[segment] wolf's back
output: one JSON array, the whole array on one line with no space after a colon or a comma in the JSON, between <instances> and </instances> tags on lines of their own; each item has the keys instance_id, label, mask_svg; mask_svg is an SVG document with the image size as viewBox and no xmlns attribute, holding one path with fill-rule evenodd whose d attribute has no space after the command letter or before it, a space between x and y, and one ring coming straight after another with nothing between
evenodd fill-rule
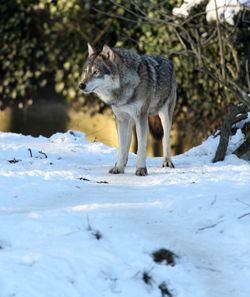
<instances>
[{"instance_id":1,"label":"wolf's back","mask_svg":"<svg viewBox=\"0 0 250 297\"><path fill-rule=\"evenodd\" d=\"M126 75L129 75L130 71L137 73L141 81L145 87L144 94L151 95L150 98L151 103L150 104L154 105L156 109L161 107L169 100L174 100L172 95L175 91L176 86L174 69L171 61L165 57L156 55L141 55L136 52L130 50L124 49L115 49L115 51L119 56L121 60L123 66L125 65L127 71L122 72L122 79L126 79ZM149 116L149 129L151 133L155 138L160 140L163 136L163 128L159 116L153 114Z\"/></svg>"}]
</instances>

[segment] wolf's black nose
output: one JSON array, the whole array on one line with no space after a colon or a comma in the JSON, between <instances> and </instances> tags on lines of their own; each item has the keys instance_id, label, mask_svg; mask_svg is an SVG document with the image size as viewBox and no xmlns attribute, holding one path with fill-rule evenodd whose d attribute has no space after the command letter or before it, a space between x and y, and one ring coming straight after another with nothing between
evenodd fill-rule
<instances>
[{"instance_id":1,"label":"wolf's black nose","mask_svg":"<svg viewBox=\"0 0 250 297\"><path fill-rule=\"evenodd\" d=\"M80 83L79 86L80 90L84 90L86 86L86 84L82 83Z\"/></svg>"}]
</instances>

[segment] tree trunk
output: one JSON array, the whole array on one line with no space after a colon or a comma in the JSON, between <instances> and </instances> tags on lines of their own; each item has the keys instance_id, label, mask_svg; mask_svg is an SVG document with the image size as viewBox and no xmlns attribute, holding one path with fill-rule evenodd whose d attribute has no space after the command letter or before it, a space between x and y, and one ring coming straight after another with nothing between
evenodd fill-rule
<instances>
[{"instance_id":1,"label":"tree trunk","mask_svg":"<svg viewBox=\"0 0 250 297\"><path fill-rule=\"evenodd\" d=\"M233 153L237 155L239 158L247 160L250 160L250 122L244 125L243 129L242 129L245 134L245 140Z\"/></svg>"},{"instance_id":2,"label":"tree trunk","mask_svg":"<svg viewBox=\"0 0 250 297\"><path fill-rule=\"evenodd\" d=\"M220 139L219 145L218 145L215 156L213 160L214 163L219 161L223 161L224 160L228 145L230 134L231 136L232 125L242 120L247 118L247 112L248 108L245 105L241 104L243 105L235 106L231 107L230 111L228 115L223 123L221 128Z\"/></svg>"}]
</instances>

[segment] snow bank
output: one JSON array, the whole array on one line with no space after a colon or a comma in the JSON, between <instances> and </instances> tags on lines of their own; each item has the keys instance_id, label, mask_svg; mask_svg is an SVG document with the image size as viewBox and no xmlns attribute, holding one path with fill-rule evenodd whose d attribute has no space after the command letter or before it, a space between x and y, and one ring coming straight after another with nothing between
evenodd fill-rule
<instances>
[{"instance_id":1,"label":"snow bank","mask_svg":"<svg viewBox=\"0 0 250 297\"><path fill-rule=\"evenodd\" d=\"M210 138L199 146L181 155L173 157L177 169L161 168L161 158L149 158L148 163L149 175L145 177L134 176L135 155L130 154L128 167L124 175L111 175L106 172L113 165L116 154L115 149L96 143L88 143L81 132L69 132L64 134L58 133L49 138L41 137L36 138L9 133L0 133L0 296L33 297L78 297L82 296L103 297L121 296L128 297L148 296L153 297L167 296L190 297L243 297L250 296L250 290L248 282L250 278L250 240L249 235L250 213L250 164L230 154L234 147L243 140L240 132L231 138L229 150L225 162L211 163L219 138ZM151 253L163 249L174 252L174 263L167 266L167 261L155 262Z\"/></svg>"},{"instance_id":2,"label":"snow bank","mask_svg":"<svg viewBox=\"0 0 250 297\"><path fill-rule=\"evenodd\" d=\"M191 9L197 5L205 1L203 0L184 0L181 6L173 9L173 14L177 16L187 17L189 14Z\"/></svg>"},{"instance_id":3,"label":"snow bank","mask_svg":"<svg viewBox=\"0 0 250 297\"><path fill-rule=\"evenodd\" d=\"M244 5L245 6L249 6L250 8L250 1L248 0L209 0L207 5L206 8L206 18L208 22L214 21L217 19L216 12L216 8L217 6L218 17L220 21L225 22L226 22L231 25L234 25L234 16L237 15ZM173 10L173 14L179 16L187 17L189 14L191 9L195 6L205 1L203 0L184 0L183 4L179 7L174 8Z\"/></svg>"}]
</instances>

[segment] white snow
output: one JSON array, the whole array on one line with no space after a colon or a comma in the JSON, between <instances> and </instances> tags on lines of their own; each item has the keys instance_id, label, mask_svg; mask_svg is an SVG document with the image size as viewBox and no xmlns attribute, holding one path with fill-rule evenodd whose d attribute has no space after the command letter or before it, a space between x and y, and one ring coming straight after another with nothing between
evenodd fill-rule
<instances>
[{"instance_id":1,"label":"white snow","mask_svg":"<svg viewBox=\"0 0 250 297\"><path fill-rule=\"evenodd\" d=\"M217 6L218 19L222 22L226 22L231 25L234 25L234 16L238 14L241 9L245 6L249 6L250 8L250 0L209 0L206 7L206 18L208 22L215 21L217 18L216 12L216 8ZM195 6L205 1L203 0L184 0L184 1L180 7L177 7L173 9L173 13L174 15L186 17L189 16L190 10Z\"/></svg>"},{"instance_id":2,"label":"white snow","mask_svg":"<svg viewBox=\"0 0 250 297\"><path fill-rule=\"evenodd\" d=\"M216 20L216 7L217 5L218 18L220 21L224 21L230 24L230 25L234 25L234 16L238 14L241 8L241 3L237 0L210 0L206 8L206 18L208 22Z\"/></svg>"},{"instance_id":3,"label":"white snow","mask_svg":"<svg viewBox=\"0 0 250 297\"><path fill-rule=\"evenodd\" d=\"M185 297L250 297L250 232L250 164L229 153L243 141L241 131L231 138L228 154L224 162L211 163L219 138L210 137L206 142L173 159L176 169L161 168L161 158L149 158L148 163L149 176L145 177L134 176L135 155L130 154L128 167L124 175L111 175L106 172L113 165L116 153L114 149L98 143L88 143L81 132L70 132L63 134L56 134L49 138L41 137L36 138L9 133L0 133L0 297L109 297L113 296L130 297L161 297L160 285L165 284L172 296ZM169 249L177 255L175 265L158 264L153 261L152 252L162 248ZM150 276L148 285L143 280L144 276Z\"/></svg>"},{"instance_id":4,"label":"white snow","mask_svg":"<svg viewBox=\"0 0 250 297\"><path fill-rule=\"evenodd\" d=\"M186 17L189 15L191 9L197 5L205 1L203 0L184 0L180 7L175 7L173 10L173 14L177 16L181 16Z\"/></svg>"}]
</instances>

